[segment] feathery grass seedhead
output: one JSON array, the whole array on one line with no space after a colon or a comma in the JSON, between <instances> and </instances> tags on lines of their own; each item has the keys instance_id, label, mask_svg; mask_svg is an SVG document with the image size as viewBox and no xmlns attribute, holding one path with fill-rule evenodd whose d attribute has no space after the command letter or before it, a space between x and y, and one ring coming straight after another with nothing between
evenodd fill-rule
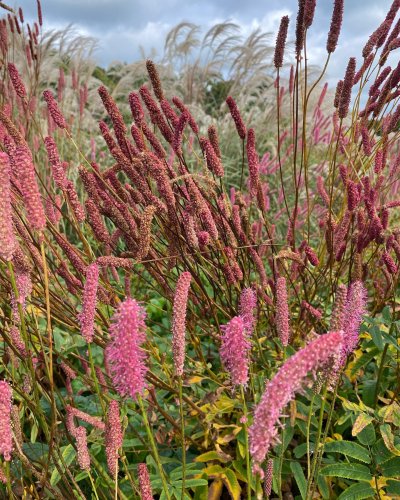
<instances>
[{"instance_id":1,"label":"feathery grass seedhead","mask_svg":"<svg viewBox=\"0 0 400 500\"><path fill-rule=\"evenodd\" d=\"M145 362L147 358L146 351L140 346L145 342L146 338L145 332L146 328L145 322L146 314L144 309L135 299L127 298L119 306L112 319L112 324L110 327L110 334L111 338L106 350L106 357L109 368L110 375L114 386L118 393L123 397L130 397L134 399L143 392L145 385L145 377L147 372L147 368Z\"/></svg>"}]
</instances>

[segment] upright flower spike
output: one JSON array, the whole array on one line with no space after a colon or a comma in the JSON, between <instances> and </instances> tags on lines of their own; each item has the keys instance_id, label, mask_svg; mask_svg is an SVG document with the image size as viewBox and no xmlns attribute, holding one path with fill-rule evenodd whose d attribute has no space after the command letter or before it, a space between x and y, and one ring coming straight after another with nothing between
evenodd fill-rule
<instances>
[{"instance_id":1,"label":"upright flower spike","mask_svg":"<svg viewBox=\"0 0 400 500\"><path fill-rule=\"evenodd\" d=\"M10 180L10 166L7 154L0 152L0 228L1 226L0 235L0 257L5 260L10 261L17 246L12 219L11 191Z\"/></svg>"},{"instance_id":2,"label":"upright flower spike","mask_svg":"<svg viewBox=\"0 0 400 500\"><path fill-rule=\"evenodd\" d=\"M226 100L227 106L228 104L229 109L237 130L239 136L243 141L246 137L246 127L244 123L237 105L233 97L229 96Z\"/></svg>"},{"instance_id":3,"label":"upright flower spike","mask_svg":"<svg viewBox=\"0 0 400 500\"><path fill-rule=\"evenodd\" d=\"M289 17L284 15L281 19L280 25L277 37L274 56L274 65L276 69L280 68L283 64L283 60L284 52L287 36L289 21Z\"/></svg>"},{"instance_id":4,"label":"upright flower spike","mask_svg":"<svg viewBox=\"0 0 400 500\"><path fill-rule=\"evenodd\" d=\"M20 75L16 66L12 63L8 63L8 71L15 91L18 96L22 99L23 99L27 98L27 94L25 86Z\"/></svg>"},{"instance_id":5,"label":"upright flower spike","mask_svg":"<svg viewBox=\"0 0 400 500\"><path fill-rule=\"evenodd\" d=\"M175 374L181 377L183 373L185 353L185 344L186 322L188 296L192 275L188 272L183 272L179 277L177 282L173 305L172 330L172 345Z\"/></svg>"},{"instance_id":6,"label":"upright flower spike","mask_svg":"<svg viewBox=\"0 0 400 500\"><path fill-rule=\"evenodd\" d=\"M254 330L255 322L255 313L257 306L257 301L256 292L251 288L244 288L241 293L239 307L239 315L243 320L243 324L245 329L248 336L251 336Z\"/></svg>"},{"instance_id":7,"label":"upright flower spike","mask_svg":"<svg viewBox=\"0 0 400 500\"><path fill-rule=\"evenodd\" d=\"M287 346L289 341L290 334L289 321L289 315L288 300L286 284L286 280L283 276L277 279L276 286L276 326L278 335L281 341L283 346Z\"/></svg>"},{"instance_id":8,"label":"upright flower spike","mask_svg":"<svg viewBox=\"0 0 400 500\"><path fill-rule=\"evenodd\" d=\"M117 400L112 400L110 403L107 416L105 436L105 443L107 463L110 474L114 477L118 472L118 451L122 446L123 440L123 436L119 412L119 406Z\"/></svg>"},{"instance_id":9,"label":"upright flower spike","mask_svg":"<svg viewBox=\"0 0 400 500\"><path fill-rule=\"evenodd\" d=\"M57 103L51 91L46 89L43 93L43 96L47 104L48 109L49 113L56 124L59 128L63 129L67 129L67 124L65 119L62 113L59 108Z\"/></svg>"},{"instance_id":10,"label":"upright flower spike","mask_svg":"<svg viewBox=\"0 0 400 500\"><path fill-rule=\"evenodd\" d=\"M340 33L343 20L344 0L335 0L334 5L330 28L328 35L326 48L328 53L333 53L336 49Z\"/></svg>"},{"instance_id":11,"label":"upright flower spike","mask_svg":"<svg viewBox=\"0 0 400 500\"><path fill-rule=\"evenodd\" d=\"M265 391L254 413L254 424L249 428L250 452L254 461L253 472L261 472L260 465L272 445L276 444L278 429L277 423L284 409L290 401L294 399L296 394L311 383L312 379L309 375L315 375L317 371L322 368L333 358L337 356L342 346L343 332L329 332L318 337L285 361L271 381L267 383Z\"/></svg>"},{"instance_id":12,"label":"upright flower spike","mask_svg":"<svg viewBox=\"0 0 400 500\"><path fill-rule=\"evenodd\" d=\"M366 303L367 293L362 282L360 281L355 281L350 285L347 297L343 320L344 339L343 350L343 354L346 356L352 353L357 346L359 339L359 331L362 320L362 317L366 310Z\"/></svg>"},{"instance_id":13,"label":"upright flower spike","mask_svg":"<svg viewBox=\"0 0 400 500\"><path fill-rule=\"evenodd\" d=\"M138 471L139 485L141 500L153 500L153 498L150 480L149 473L147 467L145 463L140 463L142 464L138 464Z\"/></svg>"},{"instance_id":14,"label":"upright flower spike","mask_svg":"<svg viewBox=\"0 0 400 500\"><path fill-rule=\"evenodd\" d=\"M248 341L247 334L244 324L243 318L240 316L236 316L230 320L227 324L221 327L223 334L221 340L220 357L225 368L230 374L231 383L234 385L246 385L248 381L249 357L249 353L251 346L250 342Z\"/></svg>"},{"instance_id":15,"label":"upright flower spike","mask_svg":"<svg viewBox=\"0 0 400 500\"><path fill-rule=\"evenodd\" d=\"M115 388L120 395L124 397L130 397L134 399L143 392L145 385L145 378L147 370L145 362L147 357L145 352L141 346L146 340L145 332L146 328L145 321L146 313L143 307L135 300L131 298L128 298L120 304L117 311L112 318L112 324L110 328L110 333L111 339L106 349L106 358L109 368L111 378Z\"/></svg>"},{"instance_id":16,"label":"upright flower spike","mask_svg":"<svg viewBox=\"0 0 400 500\"><path fill-rule=\"evenodd\" d=\"M0 381L0 455L3 455L5 461L11 460L12 444L11 413L12 407L12 391L10 385L5 381Z\"/></svg>"},{"instance_id":17,"label":"upright flower spike","mask_svg":"<svg viewBox=\"0 0 400 500\"><path fill-rule=\"evenodd\" d=\"M82 311L79 315L79 321L81 325L81 334L89 344L93 341L94 331L94 321L96 309L97 295L99 275L99 266L95 263L88 266L86 270L86 280L83 292L83 302Z\"/></svg>"}]
</instances>

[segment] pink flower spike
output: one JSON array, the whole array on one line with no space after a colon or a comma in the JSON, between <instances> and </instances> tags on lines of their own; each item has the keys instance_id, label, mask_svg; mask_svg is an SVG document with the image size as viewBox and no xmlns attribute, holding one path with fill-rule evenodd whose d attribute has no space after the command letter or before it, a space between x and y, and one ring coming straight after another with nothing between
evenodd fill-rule
<instances>
[{"instance_id":1,"label":"pink flower spike","mask_svg":"<svg viewBox=\"0 0 400 500\"><path fill-rule=\"evenodd\" d=\"M153 498L150 480L149 473L147 467L145 463L140 463L142 464L138 464L138 471L139 485L141 500L153 500Z\"/></svg>"},{"instance_id":2,"label":"pink flower spike","mask_svg":"<svg viewBox=\"0 0 400 500\"><path fill-rule=\"evenodd\" d=\"M119 406L117 400L112 400L110 403L107 416L105 439L105 443L107 462L108 468L113 477L118 473L118 451L122 446L123 440L123 436L119 412Z\"/></svg>"},{"instance_id":3,"label":"pink flower spike","mask_svg":"<svg viewBox=\"0 0 400 500\"><path fill-rule=\"evenodd\" d=\"M290 334L289 323L289 315L288 300L286 284L286 280L283 276L277 279L276 286L276 326L278 335L281 341L283 346L287 346L289 341Z\"/></svg>"},{"instance_id":4,"label":"pink flower spike","mask_svg":"<svg viewBox=\"0 0 400 500\"><path fill-rule=\"evenodd\" d=\"M57 103L51 91L46 89L43 93L43 96L47 104L49 113L56 124L59 128L63 129L67 129L67 124L65 119L59 108Z\"/></svg>"},{"instance_id":5,"label":"pink flower spike","mask_svg":"<svg viewBox=\"0 0 400 500\"><path fill-rule=\"evenodd\" d=\"M248 336L251 336L254 330L256 319L254 314L257 307L257 301L256 292L251 288L244 288L241 293L239 307L239 314L243 321L244 327Z\"/></svg>"},{"instance_id":6,"label":"pink flower spike","mask_svg":"<svg viewBox=\"0 0 400 500\"><path fill-rule=\"evenodd\" d=\"M248 381L249 355L251 345L247 338L247 333L245 329L243 318L240 316L236 316L229 321L229 323L221 327L223 333L220 351L221 360L226 370L230 373L231 383L234 385L246 385Z\"/></svg>"},{"instance_id":7,"label":"pink flower spike","mask_svg":"<svg viewBox=\"0 0 400 500\"><path fill-rule=\"evenodd\" d=\"M344 355L348 355L352 353L358 344L359 338L359 331L362 320L362 317L366 310L366 303L367 293L362 282L360 281L355 281L350 286L348 293L343 320L344 339L343 352Z\"/></svg>"},{"instance_id":8,"label":"pink flower spike","mask_svg":"<svg viewBox=\"0 0 400 500\"><path fill-rule=\"evenodd\" d=\"M1 227L0 236L0 257L5 260L10 261L17 246L12 219L11 191L10 180L10 166L7 154L0 152L0 223Z\"/></svg>"},{"instance_id":9,"label":"pink flower spike","mask_svg":"<svg viewBox=\"0 0 400 500\"><path fill-rule=\"evenodd\" d=\"M254 424L249 428L250 452L254 461L253 470L257 470L271 446L277 443L278 421L284 409L290 401L294 399L297 393L312 383L312 379L309 375L315 375L318 369L323 368L331 359L336 357L343 343L343 332L331 332L321 335L285 361L271 381L267 383L265 391L254 413Z\"/></svg>"},{"instance_id":10,"label":"pink flower spike","mask_svg":"<svg viewBox=\"0 0 400 500\"><path fill-rule=\"evenodd\" d=\"M11 413L12 391L10 385L5 381L0 381L0 454L4 456L4 460L8 461L11 460L12 444Z\"/></svg>"},{"instance_id":11,"label":"pink flower spike","mask_svg":"<svg viewBox=\"0 0 400 500\"><path fill-rule=\"evenodd\" d=\"M81 334L89 344L93 341L94 331L94 321L96 309L97 296L99 273L99 266L95 263L87 267L86 272L86 280L83 292L83 302L82 311L79 315L79 321L81 325Z\"/></svg>"},{"instance_id":12,"label":"pink flower spike","mask_svg":"<svg viewBox=\"0 0 400 500\"><path fill-rule=\"evenodd\" d=\"M188 295L191 281L191 274L188 272L183 272L179 277L177 282L173 305L172 330L172 345L175 373L175 374L181 377L183 373L185 353L186 314L187 310Z\"/></svg>"},{"instance_id":13,"label":"pink flower spike","mask_svg":"<svg viewBox=\"0 0 400 500\"><path fill-rule=\"evenodd\" d=\"M145 387L145 378L147 371L145 363L147 356L145 351L141 346L146 340L145 332L146 328L145 321L146 313L143 307L135 300L131 298L128 298L120 304L117 311L113 317L110 332L111 339L106 349L106 360L109 366L110 375L115 388L120 395L124 397L128 396L135 399L137 395L142 393Z\"/></svg>"}]
</instances>

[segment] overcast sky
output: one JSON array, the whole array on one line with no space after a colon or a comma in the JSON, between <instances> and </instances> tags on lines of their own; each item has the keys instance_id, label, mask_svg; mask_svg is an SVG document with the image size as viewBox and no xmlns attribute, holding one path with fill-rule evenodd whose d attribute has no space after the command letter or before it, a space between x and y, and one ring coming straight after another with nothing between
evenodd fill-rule
<instances>
[{"instance_id":1,"label":"overcast sky","mask_svg":"<svg viewBox=\"0 0 400 500\"><path fill-rule=\"evenodd\" d=\"M297 8L297 0L202 0L198 1L188 0L42 0L45 28L61 28L72 22L78 32L98 38L98 49L95 56L101 65L107 66L114 61L132 62L140 57L140 45L144 48L146 54L150 54L152 47L161 57L165 36L169 30L178 23L185 20L201 25L206 29L216 23L229 19L240 25L246 34L256 27L260 27L263 31L272 32L275 38L281 16L286 14L290 16L290 32L293 39ZM330 62L328 77L332 83L342 78L349 56L355 56L361 62L361 50L369 35L383 19L391 4L391 0L345 0L344 21L338 48ZM317 5L314 23L309 32L308 52L311 63L322 65L326 56L325 44L334 0L317 0ZM28 20L36 17L36 0L21 0L14 4L22 7Z\"/></svg>"}]
</instances>

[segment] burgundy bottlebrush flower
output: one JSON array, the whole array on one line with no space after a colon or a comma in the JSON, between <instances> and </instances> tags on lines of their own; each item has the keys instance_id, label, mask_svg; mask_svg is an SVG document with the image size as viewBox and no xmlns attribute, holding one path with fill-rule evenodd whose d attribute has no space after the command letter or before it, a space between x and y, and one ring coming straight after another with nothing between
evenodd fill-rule
<instances>
[{"instance_id":1,"label":"burgundy bottlebrush flower","mask_svg":"<svg viewBox=\"0 0 400 500\"><path fill-rule=\"evenodd\" d=\"M138 249L135 258L138 261L143 260L148 254L150 249L151 239L151 225L156 209L153 205L148 205L144 210L140 217L139 230L140 237L138 243Z\"/></svg>"},{"instance_id":2,"label":"burgundy bottlebrush flower","mask_svg":"<svg viewBox=\"0 0 400 500\"><path fill-rule=\"evenodd\" d=\"M86 270L86 280L84 285L82 310L78 317L81 327L81 334L89 344L93 341L94 331L94 323L96 308L99 273L99 266L95 263L88 266Z\"/></svg>"},{"instance_id":3,"label":"burgundy bottlebrush flower","mask_svg":"<svg viewBox=\"0 0 400 500\"><path fill-rule=\"evenodd\" d=\"M154 93L159 101L162 101L164 97L160 79L157 69L153 61L148 59L147 61L146 59L146 66L150 79Z\"/></svg>"},{"instance_id":4,"label":"burgundy bottlebrush flower","mask_svg":"<svg viewBox=\"0 0 400 500\"><path fill-rule=\"evenodd\" d=\"M163 112L167 119L171 124L174 128L178 125L179 118L175 111L173 109L169 102L165 99L164 99L160 101L160 106Z\"/></svg>"},{"instance_id":5,"label":"burgundy bottlebrush flower","mask_svg":"<svg viewBox=\"0 0 400 500\"><path fill-rule=\"evenodd\" d=\"M275 46L274 61L275 68L280 68L283 64L283 58L287 35L289 22L289 16L283 16L281 19L280 25Z\"/></svg>"},{"instance_id":6,"label":"burgundy bottlebrush flower","mask_svg":"<svg viewBox=\"0 0 400 500\"><path fill-rule=\"evenodd\" d=\"M230 95L226 100L226 102L230 110L231 115L235 124L239 137L243 140L245 139L246 135L246 128L235 100Z\"/></svg>"},{"instance_id":7,"label":"burgundy bottlebrush flower","mask_svg":"<svg viewBox=\"0 0 400 500\"><path fill-rule=\"evenodd\" d=\"M319 264L319 260L316 254L312 248L308 245L306 244L304 247L304 251L307 257L309 262L314 266L318 266Z\"/></svg>"},{"instance_id":8,"label":"burgundy bottlebrush flower","mask_svg":"<svg viewBox=\"0 0 400 500\"><path fill-rule=\"evenodd\" d=\"M340 100L342 91L343 89L343 80L339 80L337 84L334 99L334 107L337 109L339 105Z\"/></svg>"},{"instance_id":9,"label":"burgundy bottlebrush flower","mask_svg":"<svg viewBox=\"0 0 400 500\"><path fill-rule=\"evenodd\" d=\"M313 382L309 374L313 375L328 362L338 354L343 342L343 332L331 332L319 336L295 354L286 360L275 375L267 385L264 393L254 412L254 424L249 428L250 452L254 461L253 472L259 472L259 465L264 459L271 445L277 442L278 429L277 425L279 418L287 404L295 397L296 393Z\"/></svg>"},{"instance_id":10,"label":"burgundy bottlebrush flower","mask_svg":"<svg viewBox=\"0 0 400 500\"><path fill-rule=\"evenodd\" d=\"M203 152L204 158L205 156L207 166L211 172L212 172L218 177L224 177L224 169L220 159L216 154L213 147L211 143L208 139L204 137L200 137L199 141Z\"/></svg>"},{"instance_id":11,"label":"burgundy bottlebrush flower","mask_svg":"<svg viewBox=\"0 0 400 500\"><path fill-rule=\"evenodd\" d=\"M8 63L8 71L15 91L18 96L22 99L23 99L27 98L27 94L25 86L20 75L16 66L12 63Z\"/></svg>"},{"instance_id":12,"label":"burgundy bottlebrush flower","mask_svg":"<svg viewBox=\"0 0 400 500\"><path fill-rule=\"evenodd\" d=\"M56 143L52 137L45 137L44 141L50 163L52 167L52 172L54 180L56 184L60 189L64 190L67 186L68 180L65 174L65 170L62 165Z\"/></svg>"},{"instance_id":13,"label":"burgundy bottlebrush flower","mask_svg":"<svg viewBox=\"0 0 400 500\"><path fill-rule=\"evenodd\" d=\"M338 39L340 34L343 18L344 0L335 0L334 5L330 28L328 35L326 48L328 53L333 53L337 47Z\"/></svg>"},{"instance_id":14,"label":"burgundy bottlebrush flower","mask_svg":"<svg viewBox=\"0 0 400 500\"><path fill-rule=\"evenodd\" d=\"M259 159L256 151L255 142L255 134L254 129L250 128L247 134L247 138L246 149L248 162L250 182L250 196L252 197L256 196L259 184Z\"/></svg>"},{"instance_id":15,"label":"burgundy bottlebrush flower","mask_svg":"<svg viewBox=\"0 0 400 500\"><path fill-rule=\"evenodd\" d=\"M305 29L304 22L304 14L305 0L298 0L298 9L296 21L295 38L295 51L297 60L301 60L300 59L301 52L304 44Z\"/></svg>"},{"instance_id":16,"label":"burgundy bottlebrush flower","mask_svg":"<svg viewBox=\"0 0 400 500\"><path fill-rule=\"evenodd\" d=\"M359 330L362 320L362 315L365 314L367 293L362 282L360 281L355 281L350 286L348 291L343 320L344 339L343 350L343 355L348 355L352 353L358 344L359 336Z\"/></svg>"},{"instance_id":17,"label":"burgundy bottlebrush flower","mask_svg":"<svg viewBox=\"0 0 400 500\"><path fill-rule=\"evenodd\" d=\"M359 192L357 186L353 181L349 180L347 184L347 203L348 209L349 211L353 211L357 206L360 200L360 197Z\"/></svg>"},{"instance_id":18,"label":"burgundy bottlebrush flower","mask_svg":"<svg viewBox=\"0 0 400 500\"><path fill-rule=\"evenodd\" d=\"M131 298L127 298L119 306L113 317L110 332L111 339L106 349L106 358L109 368L110 376L117 391L121 396L135 398L142 393L145 387L145 378L147 370L145 363L147 356L145 350L140 346L145 342L146 338L145 332L146 328L145 321L146 313L143 307L135 300Z\"/></svg>"},{"instance_id":19,"label":"burgundy bottlebrush flower","mask_svg":"<svg viewBox=\"0 0 400 500\"><path fill-rule=\"evenodd\" d=\"M141 500L153 500L153 497L149 473L147 467L145 463L139 463L138 466L138 473L139 485Z\"/></svg>"},{"instance_id":20,"label":"burgundy bottlebrush flower","mask_svg":"<svg viewBox=\"0 0 400 500\"><path fill-rule=\"evenodd\" d=\"M197 124L189 110L179 98L175 96L172 99L173 104L182 112L180 113L187 113L189 117L189 125L194 133L194 134L198 135L199 133L199 128Z\"/></svg>"},{"instance_id":21,"label":"burgundy bottlebrush flower","mask_svg":"<svg viewBox=\"0 0 400 500\"><path fill-rule=\"evenodd\" d=\"M12 406L12 390L10 386L7 382L2 380L0 383L0 454L4 456L4 460L8 461L11 460L12 446L11 412Z\"/></svg>"},{"instance_id":22,"label":"burgundy bottlebrush flower","mask_svg":"<svg viewBox=\"0 0 400 500\"><path fill-rule=\"evenodd\" d=\"M140 100L139 94L135 92L131 92L129 95L129 102L131 110L132 115L137 126L140 127L144 119L144 113Z\"/></svg>"},{"instance_id":23,"label":"burgundy bottlebrush flower","mask_svg":"<svg viewBox=\"0 0 400 500\"><path fill-rule=\"evenodd\" d=\"M345 118L348 112L351 99L351 91L353 84L355 72L356 64L356 60L353 56L349 60L346 70L345 76L343 82L343 86L340 97L338 109L338 114L341 119Z\"/></svg>"},{"instance_id":24,"label":"burgundy bottlebrush flower","mask_svg":"<svg viewBox=\"0 0 400 500\"><path fill-rule=\"evenodd\" d=\"M151 145L157 157L162 160L166 157L166 153L165 150L160 142L156 136L152 131L147 125L147 124L143 122L141 126L144 135Z\"/></svg>"},{"instance_id":25,"label":"burgundy bottlebrush flower","mask_svg":"<svg viewBox=\"0 0 400 500\"><path fill-rule=\"evenodd\" d=\"M184 129L189 120L189 116L186 112L182 113L178 120L178 122L176 126L174 131L174 135L172 145L175 152L175 153L180 154L182 153L182 140Z\"/></svg>"},{"instance_id":26,"label":"burgundy bottlebrush flower","mask_svg":"<svg viewBox=\"0 0 400 500\"><path fill-rule=\"evenodd\" d=\"M221 151L220 151L218 135L216 127L212 125L208 127L208 138L212 146L217 157L221 159Z\"/></svg>"},{"instance_id":27,"label":"burgundy bottlebrush flower","mask_svg":"<svg viewBox=\"0 0 400 500\"><path fill-rule=\"evenodd\" d=\"M100 242L105 243L109 243L110 236L95 202L89 198L85 203L88 220L91 227L95 236Z\"/></svg>"},{"instance_id":28,"label":"burgundy bottlebrush flower","mask_svg":"<svg viewBox=\"0 0 400 500\"><path fill-rule=\"evenodd\" d=\"M117 137L124 137L126 133L126 126L123 119L122 115L116 104L114 100L109 93L105 86L101 86L98 88L98 92L105 108L112 121L114 128Z\"/></svg>"},{"instance_id":29,"label":"burgundy bottlebrush flower","mask_svg":"<svg viewBox=\"0 0 400 500\"><path fill-rule=\"evenodd\" d=\"M304 13L304 25L307 30L312 24L314 17L316 5L316 0L305 0Z\"/></svg>"},{"instance_id":30,"label":"burgundy bottlebrush flower","mask_svg":"<svg viewBox=\"0 0 400 500\"><path fill-rule=\"evenodd\" d=\"M318 176L317 179L317 189L320 196L326 207L329 207L330 201L329 195L328 194L325 188L324 183L322 176Z\"/></svg>"},{"instance_id":31,"label":"burgundy bottlebrush flower","mask_svg":"<svg viewBox=\"0 0 400 500\"><path fill-rule=\"evenodd\" d=\"M223 333L221 339L220 356L223 365L230 375L230 380L233 385L246 385L248 381L249 359L249 354L251 347L248 337L247 331L245 328L242 316L236 316L229 321L226 325L220 326Z\"/></svg>"},{"instance_id":32,"label":"burgundy bottlebrush flower","mask_svg":"<svg viewBox=\"0 0 400 500\"><path fill-rule=\"evenodd\" d=\"M398 268L393 259L388 252L384 251L382 255L382 260L384 263L389 273L393 275L397 273L398 269Z\"/></svg>"},{"instance_id":33,"label":"burgundy bottlebrush flower","mask_svg":"<svg viewBox=\"0 0 400 500\"><path fill-rule=\"evenodd\" d=\"M17 174L19 178L25 180L20 185L26 207L28 220L32 227L40 231L44 229L46 225L46 219L41 197L36 179L35 169L30 151L24 146L20 147L17 147L11 156L11 158L15 165Z\"/></svg>"},{"instance_id":34,"label":"burgundy bottlebrush flower","mask_svg":"<svg viewBox=\"0 0 400 500\"><path fill-rule=\"evenodd\" d=\"M365 155L369 156L372 152L372 148L370 139L368 129L365 125L361 129L361 133L363 149Z\"/></svg>"},{"instance_id":35,"label":"burgundy bottlebrush flower","mask_svg":"<svg viewBox=\"0 0 400 500\"><path fill-rule=\"evenodd\" d=\"M251 336L254 330L255 323L256 319L255 317L255 313L257 306L257 299L256 292L251 288L244 288L241 293L240 297L239 308L239 315L243 320L243 324L246 332L248 336Z\"/></svg>"},{"instance_id":36,"label":"burgundy bottlebrush flower","mask_svg":"<svg viewBox=\"0 0 400 500\"><path fill-rule=\"evenodd\" d=\"M8 261L12 259L13 254L17 246L12 219L11 191L10 178L10 168L9 159L6 153L0 152L0 224L1 228L0 233L0 257Z\"/></svg>"},{"instance_id":37,"label":"burgundy bottlebrush flower","mask_svg":"<svg viewBox=\"0 0 400 500\"><path fill-rule=\"evenodd\" d=\"M80 426L74 430L74 436L76 440L77 453L77 457L79 465L82 470L90 470L90 456L87 443L87 434L86 429L82 426Z\"/></svg>"},{"instance_id":38,"label":"burgundy bottlebrush flower","mask_svg":"<svg viewBox=\"0 0 400 500\"><path fill-rule=\"evenodd\" d=\"M43 22L42 14L42 10L40 0L37 0L37 7L38 21L40 26L42 26Z\"/></svg>"},{"instance_id":39,"label":"burgundy bottlebrush flower","mask_svg":"<svg viewBox=\"0 0 400 500\"><path fill-rule=\"evenodd\" d=\"M186 320L188 297L192 275L188 272L183 272L179 277L176 286L173 304L172 329L172 345L175 374L181 377L183 373L185 354L185 344Z\"/></svg>"},{"instance_id":40,"label":"burgundy bottlebrush flower","mask_svg":"<svg viewBox=\"0 0 400 500\"><path fill-rule=\"evenodd\" d=\"M286 281L285 277L279 277L276 282L276 313L275 317L277 332L283 346L287 346L289 341L290 334L289 321L289 315L288 298L286 285Z\"/></svg>"},{"instance_id":41,"label":"burgundy bottlebrush flower","mask_svg":"<svg viewBox=\"0 0 400 500\"><path fill-rule=\"evenodd\" d=\"M43 93L43 96L47 104L49 113L52 118L58 127L63 129L67 129L67 124L65 119L59 108L57 103L51 91L46 89Z\"/></svg>"},{"instance_id":42,"label":"burgundy bottlebrush flower","mask_svg":"<svg viewBox=\"0 0 400 500\"><path fill-rule=\"evenodd\" d=\"M301 304L301 307L308 311L308 312L318 320L319 320L322 318L322 314L319 310L315 308L310 304L303 300Z\"/></svg>"},{"instance_id":43,"label":"burgundy bottlebrush flower","mask_svg":"<svg viewBox=\"0 0 400 500\"><path fill-rule=\"evenodd\" d=\"M112 476L115 477L118 472L118 457L119 459L118 450L122 447L123 441L123 435L119 412L119 406L117 400L111 400L109 406L106 423L105 440L105 445L108 469Z\"/></svg>"}]
</instances>

